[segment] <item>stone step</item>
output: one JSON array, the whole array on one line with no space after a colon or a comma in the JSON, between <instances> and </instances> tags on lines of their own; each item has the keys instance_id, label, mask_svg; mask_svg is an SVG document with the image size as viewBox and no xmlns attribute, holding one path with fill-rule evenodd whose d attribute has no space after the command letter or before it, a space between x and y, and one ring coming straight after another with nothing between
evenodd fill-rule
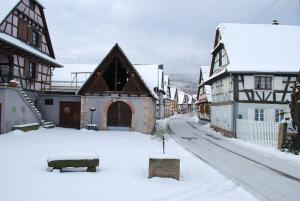
<instances>
[{"instance_id":1,"label":"stone step","mask_svg":"<svg viewBox=\"0 0 300 201\"><path fill-rule=\"evenodd\" d=\"M50 124L48 125L42 126L43 128L48 129L55 128L55 125L54 124Z\"/></svg>"},{"instance_id":2,"label":"stone step","mask_svg":"<svg viewBox=\"0 0 300 201\"><path fill-rule=\"evenodd\" d=\"M46 121L41 124L43 125L49 125L54 124L55 126L55 123L53 122L48 122Z\"/></svg>"}]
</instances>

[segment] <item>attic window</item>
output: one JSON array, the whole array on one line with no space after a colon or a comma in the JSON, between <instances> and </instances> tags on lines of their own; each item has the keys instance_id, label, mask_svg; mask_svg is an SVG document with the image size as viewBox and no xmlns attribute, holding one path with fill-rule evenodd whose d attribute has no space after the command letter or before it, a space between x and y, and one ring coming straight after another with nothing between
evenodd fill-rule
<instances>
[{"instance_id":1,"label":"attic window","mask_svg":"<svg viewBox=\"0 0 300 201\"><path fill-rule=\"evenodd\" d=\"M32 0L30 0L29 3L29 8L34 11L35 9L35 2Z\"/></svg>"}]
</instances>

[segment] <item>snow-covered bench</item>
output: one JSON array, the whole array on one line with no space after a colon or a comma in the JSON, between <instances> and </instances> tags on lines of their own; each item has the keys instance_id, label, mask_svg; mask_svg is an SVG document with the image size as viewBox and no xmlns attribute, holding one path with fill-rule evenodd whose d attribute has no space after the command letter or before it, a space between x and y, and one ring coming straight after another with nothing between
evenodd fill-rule
<instances>
[{"instance_id":1,"label":"snow-covered bench","mask_svg":"<svg viewBox=\"0 0 300 201\"><path fill-rule=\"evenodd\" d=\"M13 130L21 130L25 132L33 130L36 130L40 128L40 127L39 123L32 123L28 124L24 124L18 125L13 126Z\"/></svg>"},{"instance_id":2,"label":"snow-covered bench","mask_svg":"<svg viewBox=\"0 0 300 201\"><path fill-rule=\"evenodd\" d=\"M53 169L60 169L61 173L63 168L74 168L87 167L87 171L90 172L96 172L96 169L99 165L99 157L96 155L80 155L75 154L71 155L65 155L55 156L49 157L47 161L48 163L48 167L52 168Z\"/></svg>"}]
</instances>

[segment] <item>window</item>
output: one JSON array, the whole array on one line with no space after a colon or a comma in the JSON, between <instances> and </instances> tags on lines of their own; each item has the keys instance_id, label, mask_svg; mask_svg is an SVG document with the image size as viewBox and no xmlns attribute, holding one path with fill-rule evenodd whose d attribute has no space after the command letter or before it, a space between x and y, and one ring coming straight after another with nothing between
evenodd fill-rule
<instances>
[{"instance_id":1,"label":"window","mask_svg":"<svg viewBox=\"0 0 300 201\"><path fill-rule=\"evenodd\" d=\"M29 3L29 7L31 10L35 10L35 2L32 0L30 0Z\"/></svg>"},{"instance_id":2,"label":"window","mask_svg":"<svg viewBox=\"0 0 300 201\"><path fill-rule=\"evenodd\" d=\"M255 109L255 121L264 121L264 109Z\"/></svg>"},{"instance_id":3,"label":"window","mask_svg":"<svg viewBox=\"0 0 300 201\"><path fill-rule=\"evenodd\" d=\"M45 99L45 105L53 105L53 99Z\"/></svg>"},{"instance_id":4,"label":"window","mask_svg":"<svg viewBox=\"0 0 300 201\"><path fill-rule=\"evenodd\" d=\"M272 90L272 77L268 76L255 76L255 89L260 90Z\"/></svg>"},{"instance_id":5,"label":"window","mask_svg":"<svg viewBox=\"0 0 300 201\"><path fill-rule=\"evenodd\" d=\"M32 31L32 41L31 42L33 46L38 47L39 45L39 35L36 31Z\"/></svg>"},{"instance_id":6,"label":"window","mask_svg":"<svg viewBox=\"0 0 300 201\"><path fill-rule=\"evenodd\" d=\"M29 62L28 65L28 78L30 79L34 79L36 76L36 64L32 62Z\"/></svg>"},{"instance_id":7,"label":"window","mask_svg":"<svg viewBox=\"0 0 300 201\"><path fill-rule=\"evenodd\" d=\"M275 112L275 122L281 122L284 118L284 110L282 109L276 109Z\"/></svg>"}]
</instances>

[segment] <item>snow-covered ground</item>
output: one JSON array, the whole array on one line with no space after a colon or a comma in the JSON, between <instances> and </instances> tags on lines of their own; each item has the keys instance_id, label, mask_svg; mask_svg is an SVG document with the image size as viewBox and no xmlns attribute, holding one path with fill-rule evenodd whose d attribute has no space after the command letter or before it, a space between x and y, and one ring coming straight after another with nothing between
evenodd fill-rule
<instances>
[{"instance_id":1,"label":"snow-covered ground","mask_svg":"<svg viewBox=\"0 0 300 201\"><path fill-rule=\"evenodd\" d=\"M167 154L178 155L181 160L181 175L180 180L157 178L148 179L148 165L149 155L160 154L162 147L160 142L153 140L150 136L135 132L107 131L98 132L92 131L56 128L48 130L42 129L25 133L16 131L0 136L0 201L64 201L68 200L77 201L87 200L92 201L100 200L113 201L125 200L136 201L173 201L182 200L186 201L201 200L256 200L252 195L225 178L215 170L182 148L170 138L167 143ZM100 166L96 173L80 172L71 172L61 173L57 171L47 172L47 158L52 155L69 154L81 154L90 153L100 155Z\"/></svg>"}]
</instances>

